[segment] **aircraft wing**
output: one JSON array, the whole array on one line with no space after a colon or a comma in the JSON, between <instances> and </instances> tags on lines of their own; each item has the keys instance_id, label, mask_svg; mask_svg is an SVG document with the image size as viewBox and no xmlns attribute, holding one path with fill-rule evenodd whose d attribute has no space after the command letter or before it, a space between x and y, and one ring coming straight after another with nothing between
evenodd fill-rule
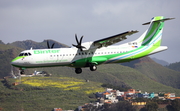
<instances>
[{"instance_id":1,"label":"aircraft wing","mask_svg":"<svg viewBox=\"0 0 180 111\"><path fill-rule=\"evenodd\" d=\"M128 39L126 37L127 35L131 35L138 32L139 31L135 31L131 30L133 31L129 31L119 34L113 36L98 40L93 42L94 46L99 47L97 48L106 47L110 45L114 44L123 40Z\"/></svg>"}]
</instances>

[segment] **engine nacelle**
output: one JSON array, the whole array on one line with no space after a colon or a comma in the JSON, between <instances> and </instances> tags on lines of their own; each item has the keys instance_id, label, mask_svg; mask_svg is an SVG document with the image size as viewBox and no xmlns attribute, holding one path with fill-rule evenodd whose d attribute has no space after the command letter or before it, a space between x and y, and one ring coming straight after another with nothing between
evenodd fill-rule
<instances>
[{"instance_id":1,"label":"engine nacelle","mask_svg":"<svg viewBox=\"0 0 180 111\"><path fill-rule=\"evenodd\" d=\"M89 50L96 49L98 47L94 46L93 42L85 42L81 44L83 45L81 46L86 47L82 49L84 50Z\"/></svg>"}]
</instances>

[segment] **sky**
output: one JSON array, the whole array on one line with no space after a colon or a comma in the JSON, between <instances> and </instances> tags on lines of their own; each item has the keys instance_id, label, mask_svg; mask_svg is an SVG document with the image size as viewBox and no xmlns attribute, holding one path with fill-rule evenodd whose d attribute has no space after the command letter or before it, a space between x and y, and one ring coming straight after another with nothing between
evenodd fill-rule
<instances>
[{"instance_id":1,"label":"sky","mask_svg":"<svg viewBox=\"0 0 180 111\"><path fill-rule=\"evenodd\" d=\"M67 45L72 46L72 44L76 44L75 38L75 34L77 34L79 38L84 35L83 42L99 40L100 39L121 33L131 30L138 30L139 32L128 37L124 42L120 42L116 45L131 41L137 39L148 27L148 25L144 26L142 24L150 21L152 17L157 16L161 16L177 18L170 21L165 22L165 24L163 32L162 45L168 46L168 50L155 54L151 56L161 60L164 60L170 63L179 62L180 60L180 50L179 52L180 44L180 38L179 34L180 30L180 0L115 0L93 0L89 1L85 0L0 0L0 39L5 43L11 43L17 41L32 40L37 42L41 42L47 39L51 39Z\"/></svg>"}]
</instances>

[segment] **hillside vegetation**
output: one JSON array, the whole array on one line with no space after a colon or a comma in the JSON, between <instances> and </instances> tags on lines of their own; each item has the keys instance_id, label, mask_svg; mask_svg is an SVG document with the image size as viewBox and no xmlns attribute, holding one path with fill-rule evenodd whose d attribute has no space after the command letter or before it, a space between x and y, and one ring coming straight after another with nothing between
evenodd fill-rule
<instances>
[{"instance_id":1,"label":"hillside vegetation","mask_svg":"<svg viewBox=\"0 0 180 111\"><path fill-rule=\"evenodd\" d=\"M145 57L122 65L118 64L112 64L102 65L98 66L96 71L90 71L89 68L83 68L83 73L78 75L74 73L74 68L66 67L35 68L25 70L25 74L31 74L35 71L46 71L53 75L50 77L40 77L22 78L22 84L16 86L12 86L12 83L16 81L15 79L2 79L0 83L0 102L2 103L0 106L6 110L20 110L22 109L32 111L33 109L38 110L51 110L55 107L60 107L64 109L75 109L78 105L82 105L85 103L90 102L95 100L92 94L98 91L104 90L101 86L103 83L110 84L124 88L131 87L129 88L139 89L143 92L156 92L154 93L163 92L169 92L176 93L176 96L180 96L180 72L175 71L156 63L149 58ZM20 52L25 49L30 49L33 45L33 48L47 48L46 40L41 43L35 42L29 40L27 41L22 41L16 42L9 44L0 43L0 78L10 75L11 67L10 63L12 59L19 55ZM56 42L55 47L66 47L68 46L63 46ZM18 68L14 68L14 71L17 75L18 71ZM50 45L55 41L49 41ZM91 82L84 82L88 80Z\"/></svg>"},{"instance_id":2,"label":"hillside vegetation","mask_svg":"<svg viewBox=\"0 0 180 111\"><path fill-rule=\"evenodd\" d=\"M82 79L78 79L67 77L22 77L22 83L16 86L11 85L16 80L14 79L7 79L1 80L0 85L0 103L1 101L0 108L1 108L6 111L16 111L20 110L31 111L37 110L44 111L51 111L53 108L60 107L64 109L76 109L77 107L86 103L94 102L97 99L93 98L93 93L97 92L101 92L105 90L100 86L103 84L99 83L90 81L91 82L86 82L86 81Z\"/></svg>"},{"instance_id":3,"label":"hillside vegetation","mask_svg":"<svg viewBox=\"0 0 180 111\"><path fill-rule=\"evenodd\" d=\"M50 46L54 43L55 43L54 48L58 48L67 47L70 47L66 45L55 41L53 40L44 40L43 42L36 42L31 40L28 40L24 41L17 41L9 44L9 45L19 47L23 49L28 50L31 48L35 49L39 49L48 48L47 43L47 41L48 41Z\"/></svg>"},{"instance_id":4,"label":"hillside vegetation","mask_svg":"<svg viewBox=\"0 0 180 111\"><path fill-rule=\"evenodd\" d=\"M143 74L147 77L155 81L163 84L169 86L180 89L180 72L175 71L162 66L163 65L158 64L153 61L148 57L145 57L137 60L135 60L134 61L127 63L123 63L123 65L131 67L137 70Z\"/></svg>"},{"instance_id":5,"label":"hillside vegetation","mask_svg":"<svg viewBox=\"0 0 180 111\"><path fill-rule=\"evenodd\" d=\"M109 64L105 65L100 65L97 70L93 72L89 71L89 69L83 69L83 73L78 75L74 73L74 68L65 67L43 68L37 69L40 70L45 70L49 73L53 74L52 76L57 76L75 77L73 78L88 80L96 82L107 83L112 84L116 86L125 87L129 87L142 90L143 92L147 91L148 92L175 92L177 96L178 94L180 97L180 89L177 89L170 86L163 85L163 84L153 80L135 69L129 67L116 64Z\"/></svg>"},{"instance_id":6,"label":"hillside vegetation","mask_svg":"<svg viewBox=\"0 0 180 111\"><path fill-rule=\"evenodd\" d=\"M177 63L172 63L166 66L168 68L176 71L180 71L180 62L175 62Z\"/></svg>"},{"instance_id":7,"label":"hillside vegetation","mask_svg":"<svg viewBox=\"0 0 180 111\"><path fill-rule=\"evenodd\" d=\"M20 53L23 49L16 47L14 47L10 45L0 44L0 64L1 62L0 67L0 78L7 76L8 76L10 75L11 67L10 63L12 59L16 57L18 54L19 56L19 51Z\"/></svg>"},{"instance_id":8,"label":"hillside vegetation","mask_svg":"<svg viewBox=\"0 0 180 111\"><path fill-rule=\"evenodd\" d=\"M155 59L157 58L150 58L157 63L163 65L161 66L165 66L169 65L169 63L163 60Z\"/></svg>"}]
</instances>

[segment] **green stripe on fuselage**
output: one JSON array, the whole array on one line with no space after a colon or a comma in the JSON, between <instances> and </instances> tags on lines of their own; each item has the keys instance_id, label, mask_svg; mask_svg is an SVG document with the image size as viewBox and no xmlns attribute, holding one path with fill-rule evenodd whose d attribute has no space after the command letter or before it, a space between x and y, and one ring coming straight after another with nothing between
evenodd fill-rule
<instances>
[{"instance_id":1,"label":"green stripe on fuselage","mask_svg":"<svg viewBox=\"0 0 180 111\"><path fill-rule=\"evenodd\" d=\"M133 55L124 59L114 62L117 63L128 62L134 60L148 55L157 48L159 47L158 44L160 44L161 40L160 40L157 42L152 46L150 46L152 47L144 51L142 51L142 52L135 55ZM130 53L134 52L138 50L140 50L145 47L149 47L147 46L142 46L137 49L130 52Z\"/></svg>"},{"instance_id":2,"label":"green stripe on fuselage","mask_svg":"<svg viewBox=\"0 0 180 111\"><path fill-rule=\"evenodd\" d=\"M71 66L76 67L85 67L87 63L98 63L95 65L99 65L112 58L124 55L129 53L130 52L132 51L129 51L129 52L120 53L107 55L97 56L92 57L84 58L77 60L73 63L72 62Z\"/></svg>"},{"instance_id":3,"label":"green stripe on fuselage","mask_svg":"<svg viewBox=\"0 0 180 111\"><path fill-rule=\"evenodd\" d=\"M21 59L27 56L19 56L15 58L10 62L13 62L19 59Z\"/></svg>"}]
</instances>

